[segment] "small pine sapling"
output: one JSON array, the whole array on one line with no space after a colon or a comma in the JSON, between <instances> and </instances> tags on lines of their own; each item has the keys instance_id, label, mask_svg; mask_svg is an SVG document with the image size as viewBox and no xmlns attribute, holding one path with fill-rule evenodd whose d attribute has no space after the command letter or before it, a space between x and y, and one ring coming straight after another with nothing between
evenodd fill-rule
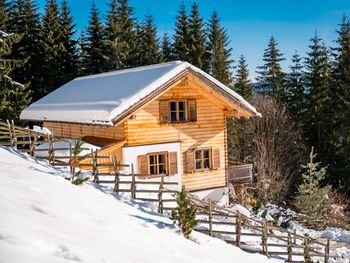
<instances>
[{"instance_id":1,"label":"small pine sapling","mask_svg":"<svg viewBox=\"0 0 350 263\"><path fill-rule=\"evenodd\" d=\"M305 166L302 167L306 169L306 171L303 175L303 182L298 188L299 193L296 199L295 205L303 214L304 220L305 218L309 227L313 219L323 219L325 211L329 204L328 197L330 190L330 186L321 187L320 182L325 178L326 172L326 167L319 167L320 163L314 162L314 158L317 156L313 152L313 147L311 150L309 163Z\"/></svg>"},{"instance_id":2,"label":"small pine sapling","mask_svg":"<svg viewBox=\"0 0 350 263\"><path fill-rule=\"evenodd\" d=\"M177 205L178 206L176 209L172 210L171 219L174 220L174 223L177 223L179 227L180 227L185 238L189 238L190 235L193 229L197 224L198 222L196 218L197 209L195 205L187 196L184 185L181 191L178 195L176 199Z\"/></svg>"},{"instance_id":3,"label":"small pine sapling","mask_svg":"<svg viewBox=\"0 0 350 263\"><path fill-rule=\"evenodd\" d=\"M80 170L76 173L75 171L76 167L79 167L79 159L80 161L79 155L82 151L83 150L82 147L83 142L81 138L78 138L74 146L71 150L72 155L70 159L71 172L72 172L71 182L74 183L74 178L80 174Z\"/></svg>"}]
</instances>

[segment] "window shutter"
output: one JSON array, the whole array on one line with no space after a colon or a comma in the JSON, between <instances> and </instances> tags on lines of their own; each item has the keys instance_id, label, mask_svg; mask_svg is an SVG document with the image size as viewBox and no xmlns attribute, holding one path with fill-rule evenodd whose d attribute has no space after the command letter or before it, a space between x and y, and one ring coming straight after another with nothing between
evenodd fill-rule
<instances>
[{"instance_id":1,"label":"window shutter","mask_svg":"<svg viewBox=\"0 0 350 263\"><path fill-rule=\"evenodd\" d=\"M188 100L188 121L191 121L192 122L197 120L196 102L196 101L197 100Z\"/></svg>"},{"instance_id":2,"label":"window shutter","mask_svg":"<svg viewBox=\"0 0 350 263\"><path fill-rule=\"evenodd\" d=\"M169 159L169 174L176 174L178 173L177 166L177 152L170 152L168 153Z\"/></svg>"},{"instance_id":3,"label":"window shutter","mask_svg":"<svg viewBox=\"0 0 350 263\"><path fill-rule=\"evenodd\" d=\"M166 124L170 122L170 115L169 106L169 102L165 100L161 100L160 102L159 100L160 116L160 120L161 124Z\"/></svg>"},{"instance_id":4,"label":"window shutter","mask_svg":"<svg viewBox=\"0 0 350 263\"><path fill-rule=\"evenodd\" d=\"M138 157L138 173L141 174L147 174L149 173L148 168L148 156L146 155L141 155L139 156Z\"/></svg>"},{"instance_id":5,"label":"window shutter","mask_svg":"<svg viewBox=\"0 0 350 263\"><path fill-rule=\"evenodd\" d=\"M188 150L186 153L186 171L187 173L191 173L191 172L195 171L195 166L194 155L194 151L192 150Z\"/></svg>"},{"instance_id":6,"label":"window shutter","mask_svg":"<svg viewBox=\"0 0 350 263\"><path fill-rule=\"evenodd\" d=\"M212 169L216 169L220 168L220 159L219 148L213 148L212 151Z\"/></svg>"}]
</instances>

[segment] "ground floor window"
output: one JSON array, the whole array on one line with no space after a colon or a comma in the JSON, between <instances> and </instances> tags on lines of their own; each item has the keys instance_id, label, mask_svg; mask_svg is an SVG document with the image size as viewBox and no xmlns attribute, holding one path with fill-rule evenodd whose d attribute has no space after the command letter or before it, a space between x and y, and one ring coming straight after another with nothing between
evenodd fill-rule
<instances>
[{"instance_id":1,"label":"ground floor window","mask_svg":"<svg viewBox=\"0 0 350 263\"><path fill-rule=\"evenodd\" d=\"M202 149L198 150L195 150L195 166L196 170L210 169L210 149Z\"/></svg>"},{"instance_id":2,"label":"ground floor window","mask_svg":"<svg viewBox=\"0 0 350 263\"><path fill-rule=\"evenodd\" d=\"M157 153L155 154L149 154L149 168L150 174L154 175L167 174L167 153Z\"/></svg>"}]
</instances>

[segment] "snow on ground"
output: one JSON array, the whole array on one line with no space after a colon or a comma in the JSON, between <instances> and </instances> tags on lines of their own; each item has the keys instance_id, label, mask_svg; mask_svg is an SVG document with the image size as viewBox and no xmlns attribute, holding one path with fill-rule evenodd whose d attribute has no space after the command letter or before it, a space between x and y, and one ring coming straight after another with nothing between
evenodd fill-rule
<instances>
[{"instance_id":1,"label":"snow on ground","mask_svg":"<svg viewBox=\"0 0 350 263\"><path fill-rule=\"evenodd\" d=\"M250 254L243 251L218 239L194 232L191 240L185 239L169 219L154 212L150 208L145 202L131 200L124 195L117 195L107 188L91 183L86 183L80 186L76 186L64 179L65 171L51 167L44 161L39 161L26 155L9 148L0 147L0 259L0 263L39 262L49 263L64 262L102 262L106 263L125 262L218 262L222 263L235 261L246 262L281 262L274 259L270 259L258 254Z\"/></svg>"}]
</instances>

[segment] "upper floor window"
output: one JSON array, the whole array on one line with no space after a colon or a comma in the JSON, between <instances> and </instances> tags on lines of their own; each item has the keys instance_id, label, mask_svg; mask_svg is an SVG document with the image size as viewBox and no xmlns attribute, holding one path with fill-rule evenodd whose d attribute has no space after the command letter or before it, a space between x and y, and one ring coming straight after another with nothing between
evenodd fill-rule
<instances>
[{"instance_id":1,"label":"upper floor window","mask_svg":"<svg viewBox=\"0 0 350 263\"><path fill-rule=\"evenodd\" d=\"M197 120L196 100L162 100L159 102L160 108L160 120L162 124L173 123L184 122L188 122L188 121L192 122Z\"/></svg>"}]
</instances>

